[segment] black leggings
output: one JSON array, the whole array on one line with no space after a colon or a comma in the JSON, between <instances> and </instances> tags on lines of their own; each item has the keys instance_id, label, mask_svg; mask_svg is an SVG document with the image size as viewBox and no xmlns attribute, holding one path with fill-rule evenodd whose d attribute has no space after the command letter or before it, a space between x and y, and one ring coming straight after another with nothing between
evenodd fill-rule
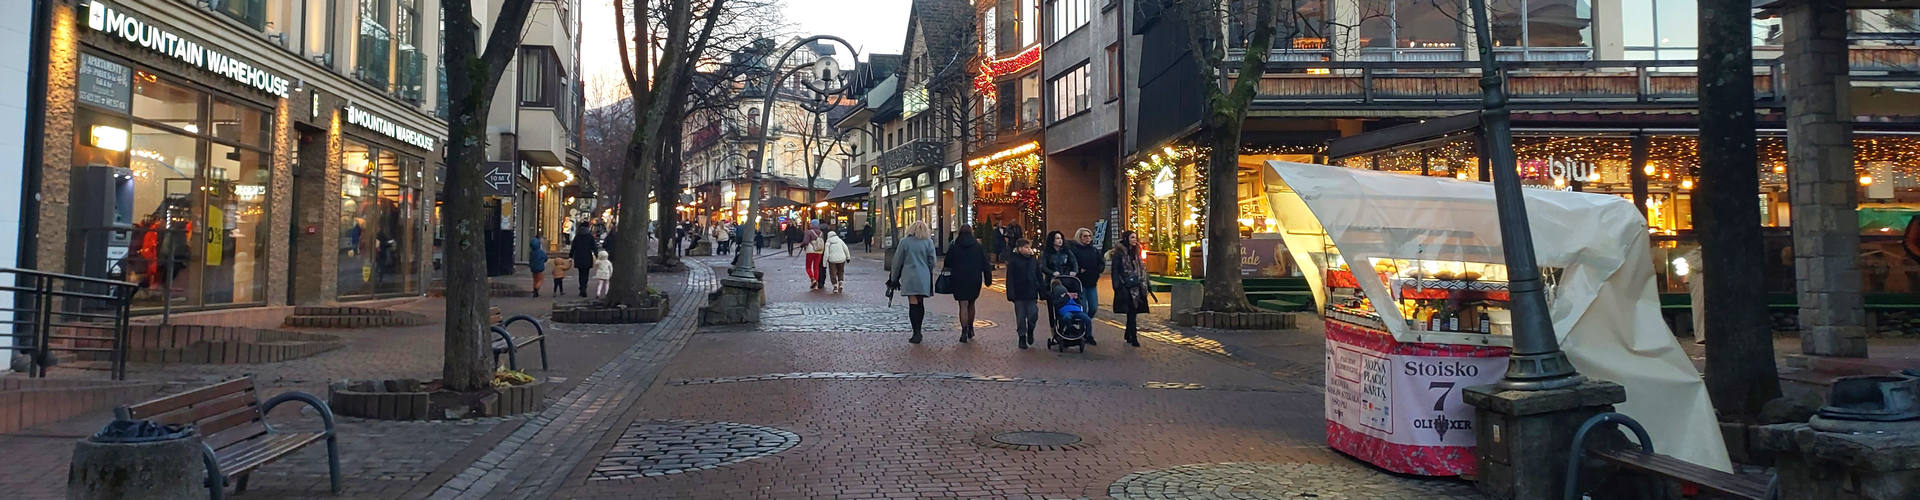
<instances>
[{"instance_id":1,"label":"black leggings","mask_svg":"<svg viewBox=\"0 0 1920 500\"><path fill-rule=\"evenodd\" d=\"M1138 328L1137 325L1137 313L1125 313L1126 318L1125 339L1129 341L1136 341Z\"/></svg>"}]
</instances>

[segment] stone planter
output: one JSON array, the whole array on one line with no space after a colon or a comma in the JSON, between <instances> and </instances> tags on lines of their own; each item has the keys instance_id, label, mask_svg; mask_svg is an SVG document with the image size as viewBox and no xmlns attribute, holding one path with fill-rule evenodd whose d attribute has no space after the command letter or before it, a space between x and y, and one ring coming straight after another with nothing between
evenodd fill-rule
<instances>
[{"instance_id":1,"label":"stone planter","mask_svg":"<svg viewBox=\"0 0 1920 500\"><path fill-rule=\"evenodd\" d=\"M343 347L344 341L335 335L217 326L187 325L131 325L128 331L127 361L137 363L232 364L253 364L279 362L313 355ZM109 360L107 353L82 353L81 360Z\"/></svg>"},{"instance_id":2,"label":"stone planter","mask_svg":"<svg viewBox=\"0 0 1920 500\"><path fill-rule=\"evenodd\" d=\"M423 315L409 312L374 308L352 307L302 306L296 308L293 314L284 320L283 326L301 328L358 328L415 326L429 324L431 319Z\"/></svg>"},{"instance_id":3,"label":"stone planter","mask_svg":"<svg viewBox=\"0 0 1920 500\"><path fill-rule=\"evenodd\" d=\"M561 323L590 324L633 324L658 322L664 318L670 304L668 296L664 294L654 294L648 304L633 308L619 307L609 307L597 302L577 302L565 304L556 304L552 316L553 321Z\"/></svg>"},{"instance_id":4,"label":"stone planter","mask_svg":"<svg viewBox=\"0 0 1920 500\"><path fill-rule=\"evenodd\" d=\"M411 379L395 379L351 382L335 382L329 386L329 406L337 415L383 420L442 420L515 415L540 411L546 407L545 394L547 382L538 379L528 384L497 389L491 394L482 395L476 398L469 395L438 391L439 381L423 382Z\"/></svg>"},{"instance_id":5,"label":"stone planter","mask_svg":"<svg viewBox=\"0 0 1920 500\"><path fill-rule=\"evenodd\" d=\"M1296 328L1298 313L1262 312L1238 313L1229 313L1189 310L1178 310L1173 313L1171 318L1176 325L1231 330L1287 330Z\"/></svg>"},{"instance_id":6,"label":"stone planter","mask_svg":"<svg viewBox=\"0 0 1920 500\"><path fill-rule=\"evenodd\" d=\"M76 442L71 459L67 484L67 498L82 499L137 498L148 499L190 499L207 498L208 491L204 483L207 475L202 457L203 449L200 438L190 432L190 437L150 442L126 443L104 443L82 438Z\"/></svg>"}]
</instances>

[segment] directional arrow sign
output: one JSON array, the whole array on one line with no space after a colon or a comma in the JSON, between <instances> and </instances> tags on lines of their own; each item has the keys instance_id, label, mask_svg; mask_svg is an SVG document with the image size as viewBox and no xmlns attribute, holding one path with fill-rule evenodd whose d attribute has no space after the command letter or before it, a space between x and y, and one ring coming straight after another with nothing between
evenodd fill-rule
<instances>
[{"instance_id":1,"label":"directional arrow sign","mask_svg":"<svg viewBox=\"0 0 1920 500\"><path fill-rule=\"evenodd\" d=\"M501 167L496 166L487 173L486 178L487 183L496 191L507 192L512 186L514 181L511 172L502 171Z\"/></svg>"}]
</instances>

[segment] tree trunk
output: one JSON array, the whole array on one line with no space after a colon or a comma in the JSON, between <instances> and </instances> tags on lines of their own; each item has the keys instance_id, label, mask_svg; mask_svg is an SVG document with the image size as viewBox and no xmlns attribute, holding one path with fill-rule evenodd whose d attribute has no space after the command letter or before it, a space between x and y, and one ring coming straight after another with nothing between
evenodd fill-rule
<instances>
[{"instance_id":1,"label":"tree trunk","mask_svg":"<svg viewBox=\"0 0 1920 500\"><path fill-rule=\"evenodd\" d=\"M649 287L647 263L647 237L650 221L648 197L652 174L653 147L648 128L657 133L658 125L651 127L645 125L658 117L642 116L626 151L625 173L620 188L622 202L619 206L612 261L614 266L607 297L604 299L607 305L640 306ZM670 238L666 230L662 230L659 235L662 240Z\"/></svg>"},{"instance_id":2,"label":"tree trunk","mask_svg":"<svg viewBox=\"0 0 1920 500\"><path fill-rule=\"evenodd\" d=\"M1211 145L1207 168L1207 214L1205 224L1206 238L1204 299L1201 306L1203 310L1227 312L1245 312L1253 309L1247 301L1239 269L1241 248L1238 227L1237 178L1242 119L1230 111L1216 109L1207 124Z\"/></svg>"},{"instance_id":3,"label":"tree trunk","mask_svg":"<svg viewBox=\"0 0 1920 500\"><path fill-rule=\"evenodd\" d=\"M483 196L487 117L495 82L490 82L479 56L475 33L449 29L447 36L448 46L446 54L450 111L446 147L447 171L442 188L441 223L446 237L443 249L445 285L445 329L442 382L447 390L466 392L490 387L493 365L487 338L489 299L484 238Z\"/></svg>"},{"instance_id":4,"label":"tree trunk","mask_svg":"<svg viewBox=\"0 0 1920 500\"><path fill-rule=\"evenodd\" d=\"M1754 196L1759 190L1756 152L1754 98L1749 6L1744 3L1702 4L1699 19L1702 46L1699 55L1700 135L1700 178L1693 197L1694 224L1700 239L1705 301L1700 313L1705 318L1706 380L1711 398L1722 421L1755 423L1764 404L1780 395L1765 288L1763 243L1758 206Z\"/></svg>"},{"instance_id":5,"label":"tree trunk","mask_svg":"<svg viewBox=\"0 0 1920 500\"><path fill-rule=\"evenodd\" d=\"M677 210L680 186L679 140L660 140L657 152L655 175L657 176L655 206L659 216L658 225L661 229L656 256L652 261L670 267L678 264L679 256L671 250L677 236L675 229L680 221ZM671 120L661 124L660 138L682 138L682 121Z\"/></svg>"}]
</instances>

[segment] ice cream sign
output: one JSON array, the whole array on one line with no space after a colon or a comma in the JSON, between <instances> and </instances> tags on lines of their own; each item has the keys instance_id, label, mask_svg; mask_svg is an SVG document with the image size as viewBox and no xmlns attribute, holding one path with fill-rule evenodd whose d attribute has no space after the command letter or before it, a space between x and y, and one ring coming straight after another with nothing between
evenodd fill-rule
<instances>
[{"instance_id":1,"label":"ice cream sign","mask_svg":"<svg viewBox=\"0 0 1920 500\"><path fill-rule=\"evenodd\" d=\"M169 31L160 26L110 7L98 1L88 3L87 16L88 28L205 70L255 89L283 98L288 96L291 83L288 79Z\"/></svg>"}]
</instances>

